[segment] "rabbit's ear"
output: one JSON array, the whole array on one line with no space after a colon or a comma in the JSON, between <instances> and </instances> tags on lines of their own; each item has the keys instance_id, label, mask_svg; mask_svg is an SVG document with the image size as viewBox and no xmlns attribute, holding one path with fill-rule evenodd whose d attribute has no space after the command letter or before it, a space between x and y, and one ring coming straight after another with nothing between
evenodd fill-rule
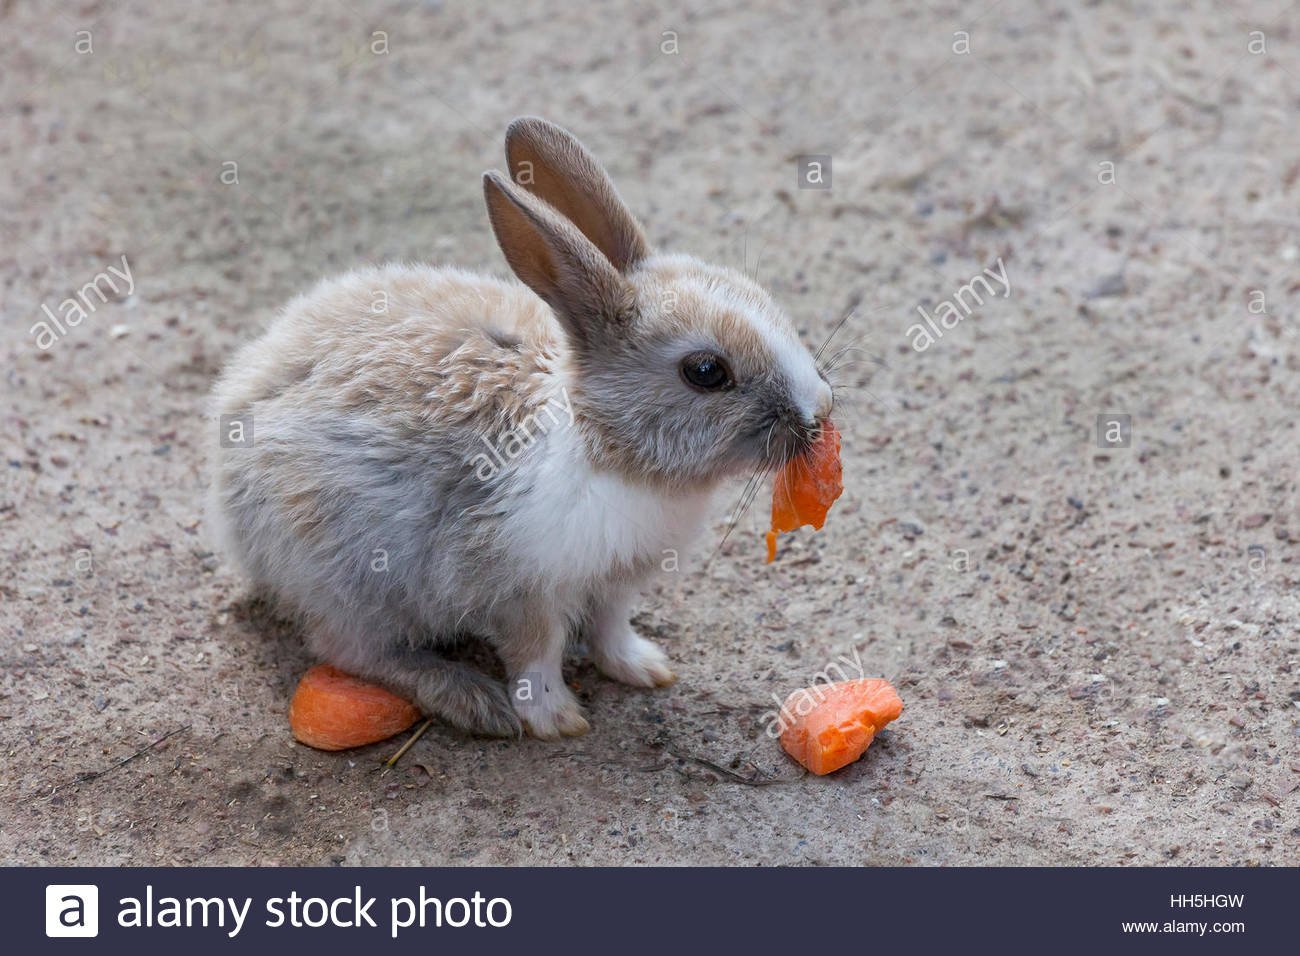
<instances>
[{"instance_id":1,"label":"rabbit's ear","mask_svg":"<svg viewBox=\"0 0 1300 956\"><path fill-rule=\"evenodd\" d=\"M490 220L501 249L515 274L554 309L575 345L591 346L631 320L635 294L628 282L597 247L556 211L510 182L498 171L484 173L484 193Z\"/></svg>"},{"instance_id":2,"label":"rabbit's ear","mask_svg":"<svg viewBox=\"0 0 1300 956\"><path fill-rule=\"evenodd\" d=\"M648 254L648 244L640 226L620 197L610 178L600 163L571 133L552 123L536 117L523 117L513 121L507 129L506 146L508 169L514 182L546 201L574 224L620 272L627 272Z\"/></svg>"}]
</instances>

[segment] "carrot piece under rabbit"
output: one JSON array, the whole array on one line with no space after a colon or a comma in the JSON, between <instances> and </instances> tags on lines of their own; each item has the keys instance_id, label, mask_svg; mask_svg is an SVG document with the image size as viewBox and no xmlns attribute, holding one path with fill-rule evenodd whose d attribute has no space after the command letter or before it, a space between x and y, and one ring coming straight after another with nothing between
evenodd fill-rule
<instances>
[{"instance_id":1,"label":"carrot piece under rabbit","mask_svg":"<svg viewBox=\"0 0 1300 956\"><path fill-rule=\"evenodd\" d=\"M316 749L334 751L358 747L384 740L410 727L420 716L420 712L413 704L383 688L353 677L329 665L321 664L311 668L302 676L289 708L290 727L296 739Z\"/></svg>"}]
</instances>

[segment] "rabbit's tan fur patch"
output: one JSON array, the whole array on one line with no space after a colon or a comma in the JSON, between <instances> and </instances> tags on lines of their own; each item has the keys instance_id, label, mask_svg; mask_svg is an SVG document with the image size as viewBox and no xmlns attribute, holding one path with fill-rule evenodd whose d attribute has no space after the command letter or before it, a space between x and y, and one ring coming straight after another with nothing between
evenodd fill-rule
<instances>
[{"instance_id":1,"label":"rabbit's tan fur patch","mask_svg":"<svg viewBox=\"0 0 1300 956\"><path fill-rule=\"evenodd\" d=\"M221 386L221 414L238 414L311 378L312 388L294 393L300 401L327 402L341 409L365 407L414 431L474 423L491 430L517 424L535 404L548 400L561 350L558 325L546 305L520 285L452 269L393 264L359 271L321 284L315 291L291 301L265 337L242 351L231 364Z\"/></svg>"}]
</instances>

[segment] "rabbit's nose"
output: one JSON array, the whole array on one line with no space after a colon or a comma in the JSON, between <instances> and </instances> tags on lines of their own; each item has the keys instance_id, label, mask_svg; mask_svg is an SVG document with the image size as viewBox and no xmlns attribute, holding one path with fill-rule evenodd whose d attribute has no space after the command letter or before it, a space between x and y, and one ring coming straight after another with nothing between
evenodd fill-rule
<instances>
[{"instance_id":1,"label":"rabbit's nose","mask_svg":"<svg viewBox=\"0 0 1300 956\"><path fill-rule=\"evenodd\" d=\"M814 416L815 422L819 424L829 418L832 409L833 399L832 390L828 383L822 381L816 397L816 403Z\"/></svg>"}]
</instances>

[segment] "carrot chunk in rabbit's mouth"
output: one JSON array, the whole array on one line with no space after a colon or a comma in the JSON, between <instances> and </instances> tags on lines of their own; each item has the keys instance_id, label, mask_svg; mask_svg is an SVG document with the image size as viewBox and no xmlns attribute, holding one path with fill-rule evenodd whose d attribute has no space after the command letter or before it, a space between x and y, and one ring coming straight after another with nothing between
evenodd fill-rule
<instances>
[{"instance_id":1,"label":"carrot chunk in rabbit's mouth","mask_svg":"<svg viewBox=\"0 0 1300 956\"><path fill-rule=\"evenodd\" d=\"M830 508L842 493L841 436L834 424L829 419L823 423L818 439L807 452L787 462L777 473L773 489L771 529L766 535L767 561L772 562L776 556L778 535L808 525L820 530Z\"/></svg>"}]
</instances>

